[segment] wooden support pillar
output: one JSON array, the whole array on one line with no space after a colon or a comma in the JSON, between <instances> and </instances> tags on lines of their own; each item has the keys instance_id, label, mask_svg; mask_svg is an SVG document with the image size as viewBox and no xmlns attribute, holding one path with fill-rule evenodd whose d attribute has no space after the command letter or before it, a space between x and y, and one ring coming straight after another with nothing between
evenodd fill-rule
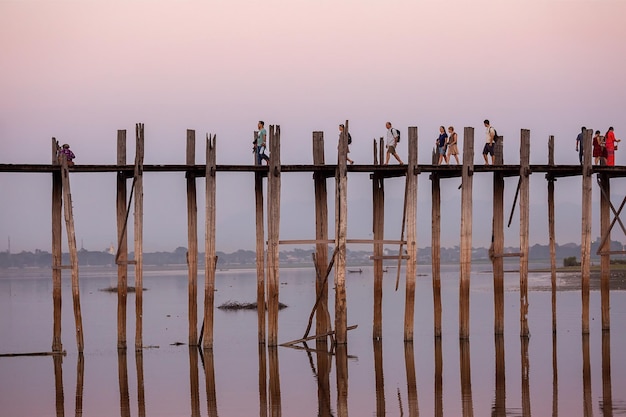
<instances>
[{"instance_id":1,"label":"wooden support pillar","mask_svg":"<svg viewBox=\"0 0 626 417\"><path fill-rule=\"evenodd\" d=\"M313 176L315 193L315 218L316 240L328 240L328 213L327 186L326 177L319 172L314 172ZM316 293L319 297L319 301L316 313L316 334L322 334L331 331L330 315L328 309L328 283L324 276L317 275L316 282ZM313 132L313 164L322 166L325 164L324 145L324 137L322 131ZM328 243L316 243L316 259L318 271L325 271L328 266Z\"/></svg>"},{"instance_id":2,"label":"wooden support pillar","mask_svg":"<svg viewBox=\"0 0 626 417\"><path fill-rule=\"evenodd\" d=\"M127 285L128 269L127 220L127 179L126 174L122 171L118 171L116 183L117 188L116 199L116 208L117 230L118 243L116 260L117 268L117 297L118 301L117 310L117 327L118 331L117 344L118 349L126 349L127 345L127 332L126 328L127 316ZM117 130L117 165L120 166L126 165L126 130Z\"/></svg>"},{"instance_id":3,"label":"wooden support pillar","mask_svg":"<svg viewBox=\"0 0 626 417\"><path fill-rule=\"evenodd\" d=\"M558 359L557 340L557 336L556 332L553 332L552 337L552 416L558 416L558 405L559 401L558 396Z\"/></svg>"},{"instance_id":4,"label":"wooden support pillar","mask_svg":"<svg viewBox=\"0 0 626 417\"><path fill-rule=\"evenodd\" d=\"M470 310L469 305L469 297L471 266L472 238L472 205L474 145L474 129L470 127L464 127L464 140L462 182L460 241L460 284L459 307L459 337L462 339L469 339L469 314Z\"/></svg>"},{"instance_id":5,"label":"wooden support pillar","mask_svg":"<svg viewBox=\"0 0 626 417\"><path fill-rule=\"evenodd\" d=\"M408 257L406 269L405 309L404 326L404 341L413 341L414 327L415 293L417 270L417 229L416 225L417 209L418 165L418 131L417 127L408 127L408 158L406 178L405 203L406 217L406 237Z\"/></svg>"},{"instance_id":6,"label":"wooden support pillar","mask_svg":"<svg viewBox=\"0 0 626 417\"><path fill-rule=\"evenodd\" d=\"M494 285L494 335L504 335L504 259L502 255L504 251L504 189L505 187L504 178L501 172L493 172L493 195L492 248L491 255Z\"/></svg>"},{"instance_id":7,"label":"wooden support pillar","mask_svg":"<svg viewBox=\"0 0 626 417\"><path fill-rule=\"evenodd\" d=\"M83 353L78 353L77 357L76 378L75 408L75 416L82 416L83 407L84 389L84 357Z\"/></svg>"},{"instance_id":8,"label":"wooden support pillar","mask_svg":"<svg viewBox=\"0 0 626 417\"><path fill-rule=\"evenodd\" d=\"M438 173L434 172L430 175L432 192L431 204L432 208L431 224L432 230L431 235L432 239L431 248L432 252L431 257L433 297L434 315L434 333L435 337L441 337L442 327L441 281L440 266L441 261L440 257L441 251L440 239L441 231L441 214L440 207L441 203L440 188L440 178Z\"/></svg>"},{"instance_id":9,"label":"wooden support pillar","mask_svg":"<svg viewBox=\"0 0 626 417\"><path fill-rule=\"evenodd\" d=\"M268 224L267 285L268 323L268 346L277 346L278 342L278 316L279 294L279 238L281 182L280 141L280 126L275 126L271 125L269 134L270 136L269 144L271 157L269 162L268 185Z\"/></svg>"},{"instance_id":10,"label":"wooden support pillar","mask_svg":"<svg viewBox=\"0 0 626 417\"><path fill-rule=\"evenodd\" d=\"M600 196L600 234L603 238L603 244L598 250L600 253L601 289L601 306L602 330L610 330L610 241L611 226L610 211L610 179L609 175L605 173L598 174L600 186L603 191Z\"/></svg>"},{"instance_id":11,"label":"wooden support pillar","mask_svg":"<svg viewBox=\"0 0 626 417\"><path fill-rule=\"evenodd\" d=\"M529 337L528 319L528 308L529 304L528 297L528 264L529 242L529 177L531 173L529 164L530 150L530 131L526 129L521 129L520 154L520 197L519 201L520 217L520 336L525 337Z\"/></svg>"},{"instance_id":12,"label":"wooden support pillar","mask_svg":"<svg viewBox=\"0 0 626 417\"><path fill-rule=\"evenodd\" d=\"M503 153L503 146L504 138L503 136L499 136L497 142L494 143L494 159L495 165L502 165L504 164Z\"/></svg>"},{"instance_id":13,"label":"wooden support pillar","mask_svg":"<svg viewBox=\"0 0 626 417\"><path fill-rule=\"evenodd\" d=\"M198 258L197 213L196 180L194 172L190 170L186 172L187 195L187 207L188 241L187 260L188 270L188 296L189 346L197 346L198 342L197 327L198 316L197 307ZM186 135L186 164L192 168L195 164L195 130L187 130Z\"/></svg>"},{"instance_id":14,"label":"wooden support pillar","mask_svg":"<svg viewBox=\"0 0 626 417\"><path fill-rule=\"evenodd\" d=\"M602 348L602 360L601 364L602 372L602 399L603 409L608 411L613 410L612 395L611 368L611 359L610 336L610 331L602 331L602 340L601 344Z\"/></svg>"},{"instance_id":15,"label":"wooden support pillar","mask_svg":"<svg viewBox=\"0 0 626 417\"><path fill-rule=\"evenodd\" d=\"M583 371L583 411L582 415L587 416L593 416L594 412L593 413L594 398L592 394L591 362L590 361L590 350L589 333L583 333L582 338ZM584 147L582 152L585 153Z\"/></svg>"},{"instance_id":16,"label":"wooden support pillar","mask_svg":"<svg viewBox=\"0 0 626 417\"><path fill-rule=\"evenodd\" d=\"M582 178L582 212L581 261L581 283L582 305L582 334L589 334L589 293L591 242L591 224L592 176L591 152L592 148L592 129L587 129L583 136L583 155Z\"/></svg>"},{"instance_id":17,"label":"wooden support pillar","mask_svg":"<svg viewBox=\"0 0 626 417\"><path fill-rule=\"evenodd\" d=\"M63 205L71 267L73 308L75 321L76 336L78 352L82 352L84 345L81 307L80 302L79 279L79 270L73 213L69 176L69 172L66 159L62 157L61 176L63 191Z\"/></svg>"},{"instance_id":18,"label":"wooden support pillar","mask_svg":"<svg viewBox=\"0 0 626 417\"><path fill-rule=\"evenodd\" d=\"M549 237L551 281L551 295L552 317L552 330L555 334L557 327L556 304L556 293L557 289L556 272L556 248L555 225L555 212L554 189L554 183L557 179L546 173L546 178L548 181L548 225ZM549 158L548 163L550 167L554 167L554 136L550 135L548 143L548 152Z\"/></svg>"},{"instance_id":19,"label":"wooden support pillar","mask_svg":"<svg viewBox=\"0 0 626 417\"><path fill-rule=\"evenodd\" d=\"M60 169L52 172L52 202L51 206L52 232L52 271L53 293L53 329L52 352L60 352L63 350L61 333L62 315L62 293L61 289L62 281L62 272L61 268L62 262L62 185L61 172ZM57 155L58 151L58 143L55 138L52 138L52 165L59 165L59 159Z\"/></svg>"},{"instance_id":20,"label":"wooden support pillar","mask_svg":"<svg viewBox=\"0 0 626 417\"><path fill-rule=\"evenodd\" d=\"M443 417L443 364L442 341L442 337L435 337L434 340L434 411L434 417ZM416 412L408 414L411 416L418 416L417 397L417 391L415 394L415 408ZM409 410L411 410L411 401L409 401ZM405 341L405 357L406 355L406 347L407 343ZM409 398L411 398L411 394L409 391ZM415 376L413 376L414 382L415 380Z\"/></svg>"},{"instance_id":21,"label":"wooden support pillar","mask_svg":"<svg viewBox=\"0 0 626 417\"><path fill-rule=\"evenodd\" d=\"M144 149L144 124L139 122L136 126L136 146L134 176L135 185L134 226L134 249L135 271L135 302L136 324L135 349L139 350L143 348L143 171Z\"/></svg>"},{"instance_id":22,"label":"wooden support pillar","mask_svg":"<svg viewBox=\"0 0 626 417\"><path fill-rule=\"evenodd\" d=\"M266 328L265 281L265 241L264 218L264 208L263 181L264 173L260 172L255 172L255 210L256 242L256 260L257 282L257 294L258 342L265 344L266 340L265 334ZM254 143L257 143L258 133L256 130L254 133ZM257 148L255 145L255 164L257 164L256 154Z\"/></svg>"},{"instance_id":23,"label":"wooden support pillar","mask_svg":"<svg viewBox=\"0 0 626 417\"><path fill-rule=\"evenodd\" d=\"M383 286L383 245L380 241L384 239L384 179L382 175L373 174L372 177L373 215L373 239L378 242L374 243L373 248L374 261L373 265L374 271L374 298L373 321L373 339L378 340L382 338L382 308Z\"/></svg>"},{"instance_id":24,"label":"wooden support pillar","mask_svg":"<svg viewBox=\"0 0 626 417\"><path fill-rule=\"evenodd\" d=\"M213 345L214 331L213 327L214 317L214 302L216 258L215 233L216 229L216 135L207 134L206 140L205 197L206 201L205 208L205 285L204 292L203 349L212 349Z\"/></svg>"},{"instance_id":25,"label":"wooden support pillar","mask_svg":"<svg viewBox=\"0 0 626 417\"><path fill-rule=\"evenodd\" d=\"M347 213L347 163L346 158L347 154L349 125L346 119L345 128L340 137L338 151L338 160L336 174L335 209L335 245L336 249L335 272L335 320L336 344L347 344L347 313L345 280L346 268Z\"/></svg>"}]
</instances>

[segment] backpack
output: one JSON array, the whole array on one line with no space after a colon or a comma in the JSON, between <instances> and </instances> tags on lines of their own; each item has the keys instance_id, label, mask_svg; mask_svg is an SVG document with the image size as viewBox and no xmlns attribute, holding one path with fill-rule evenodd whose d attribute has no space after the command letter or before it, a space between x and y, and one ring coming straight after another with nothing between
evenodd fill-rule
<instances>
[{"instance_id":1,"label":"backpack","mask_svg":"<svg viewBox=\"0 0 626 417\"><path fill-rule=\"evenodd\" d=\"M494 127L490 127L492 130L493 128L494 136L494 143L497 143L501 137L499 136L498 135L496 129Z\"/></svg>"},{"instance_id":2,"label":"backpack","mask_svg":"<svg viewBox=\"0 0 626 417\"><path fill-rule=\"evenodd\" d=\"M348 132L348 144L349 146L352 142L351 134Z\"/></svg>"},{"instance_id":3,"label":"backpack","mask_svg":"<svg viewBox=\"0 0 626 417\"><path fill-rule=\"evenodd\" d=\"M394 128L392 128L392 134L393 136L394 130L397 134L397 138L396 142L400 142L400 137L401 135L399 130Z\"/></svg>"}]
</instances>

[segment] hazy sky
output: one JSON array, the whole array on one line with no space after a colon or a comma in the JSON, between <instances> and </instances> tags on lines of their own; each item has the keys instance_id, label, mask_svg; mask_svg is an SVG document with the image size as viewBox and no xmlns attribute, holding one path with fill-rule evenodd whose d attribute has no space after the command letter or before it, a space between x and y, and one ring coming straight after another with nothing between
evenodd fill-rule
<instances>
[{"instance_id":1,"label":"hazy sky","mask_svg":"<svg viewBox=\"0 0 626 417\"><path fill-rule=\"evenodd\" d=\"M576 164L575 138L582 125L604 131L612 124L618 137L626 138L626 59L624 52L626 1L369 1L275 1L220 0L216 1L0 1L0 138L2 149L0 163L50 163L50 137L70 143L79 164L115 164L117 129L128 129L129 163L134 157L134 123L145 122L146 164L184 163L186 129L196 129L198 163L204 162L204 135L209 132L217 134L217 164L250 164L250 142L258 119L281 126L282 163L311 163L311 133L317 129L325 132L326 161L336 162L337 124L350 120L352 158L358 163L372 163L372 139L382 136L388 119L407 136L407 126L419 126L419 163L428 163L439 125L454 125L461 134L464 126L476 127L476 163L482 163L483 119L488 118L505 138L505 163L518 163L520 128L531 129L531 164L547 163L547 136L556 135L557 164ZM0 174L0 250L6 250L10 236L12 252L50 248L50 174ZM185 185L184 174L145 174L144 250L168 250L187 245ZM115 173L71 175L78 246L98 251L116 241L115 210ZM218 173L217 250L254 249L254 199L252 174ZM314 237L313 185L310 174L283 174L281 237L302 239ZM580 177L556 182L558 242L580 242ZM350 174L348 238L371 237L371 184L367 174ZM491 174L474 176L474 246L488 246L491 226ZM442 246L453 246L459 243L460 179L443 180ZM531 175L531 243L547 243L546 182L542 174ZM404 184L400 178L386 181L386 238L399 238ZM419 175L418 246L430 246L430 182L427 175ZM506 233L506 245L519 245L518 216ZM518 178L507 179L505 210L510 210ZM616 207L626 192L622 179L611 182ZM204 194L199 192L200 240L204 240ZM598 189L594 187L594 236L598 235ZM406 139L400 144L399 153L406 159ZM618 150L616 164L626 164L626 158ZM328 200L331 213L334 207L332 191ZM612 238L624 240L617 228ZM198 190L204 189L204 179L198 179Z\"/></svg>"}]
</instances>

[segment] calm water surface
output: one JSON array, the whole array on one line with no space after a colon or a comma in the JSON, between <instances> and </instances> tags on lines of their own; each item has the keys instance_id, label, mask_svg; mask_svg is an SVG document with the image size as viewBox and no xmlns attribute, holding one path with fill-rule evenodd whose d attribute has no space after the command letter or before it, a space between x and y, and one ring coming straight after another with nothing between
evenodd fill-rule
<instances>
[{"instance_id":1,"label":"calm water surface","mask_svg":"<svg viewBox=\"0 0 626 417\"><path fill-rule=\"evenodd\" d=\"M116 349L117 296L99 290L117 284L116 271L81 269L81 296L85 349L81 356L76 351L69 272L63 272L63 345L68 354L63 357L0 357L0 416L214 416L503 416L601 416L626 415L626 292L611 291L611 333L601 332L599 291L591 292L591 334L581 336L581 295L579 290L558 291L558 332L552 337L549 274L530 274L529 340L519 339L519 274L506 273L505 336L497 339L493 334L493 289L490 265L476 264L471 279L471 336L468 343L458 342L458 265L442 266L443 338L433 339L433 308L430 266L419 266L416 299L415 341L411 344L403 343L404 290L395 291L395 270L390 268L384 279L383 322L384 334L382 342L372 342L373 270L364 266L362 274L347 274L348 324L359 326L348 334L348 347L329 354L288 348L260 349L257 343L257 317L254 311L227 312L216 309L213 353L173 344L187 341L187 271L146 271L144 278L144 345L151 346L136 354L133 348L121 353ZM52 284L49 271L0 271L0 353L49 352L52 339ZM281 269L280 301L290 306L279 314L279 342L302 338L314 300L314 269ZM216 306L230 300L253 303L256 298L255 270L218 271L216 282ZM134 346L134 296L128 295L128 346ZM578 278L559 275L561 285ZM309 341L309 348L326 348Z\"/></svg>"}]
</instances>

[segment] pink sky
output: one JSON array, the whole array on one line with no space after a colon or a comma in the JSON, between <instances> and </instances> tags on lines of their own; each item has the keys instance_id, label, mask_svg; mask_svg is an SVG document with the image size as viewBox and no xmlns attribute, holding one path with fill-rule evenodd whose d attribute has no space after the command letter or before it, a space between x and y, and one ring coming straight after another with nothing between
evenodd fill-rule
<instances>
[{"instance_id":1,"label":"pink sky","mask_svg":"<svg viewBox=\"0 0 626 417\"><path fill-rule=\"evenodd\" d=\"M0 48L2 55L0 86L0 139L4 147L0 163L49 163L51 136L70 143L80 163L114 163L116 129L128 129L131 150L134 122L146 123L146 163L183 163L185 128L197 129L199 163L203 160L202 138L207 131L218 134L218 163L250 164L249 144L258 119L282 126L282 163L311 163L311 131L325 131L327 160L333 162L338 124L349 118L354 142L351 155L358 162L371 163L371 138L382 136L387 119L406 133L407 126L418 126L420 163L428 163L439 124L476 127L476 144L482 143L482 120L488 117L509 142L505 155L506 162L517 163L519 129L531 128L533 163L545 163L547 135L556 135L557 163L575 164L574 139L582 124L603 131L613 124L618 137L626 135L626 60L624 53L626 2L620 1L325 1L89 1L24 1L0 2ZM0 242L12 235L14 249L49 248L49 176L0 175L0 193L20 197L1 201ZM75 178L75 212L88 248L97 249L114 239L113 178L82 175ZM186 244L183 180L175 177L152 180L145 197L159 208L147 209L147 230L168 249ZM223 180L221 196L223 226L217 237L223 251L235 248L228 236L242 231L228 227L253 210L250 178L233 176ZM311 211L312 191L302 189L303 177L284 182L283 204L284 216L282 233L302 238L312 235L312 226L302 232L293 228L288 212L303 207ZM354 234L367 234L370 191L367 179L352 180L352 207L368 205L362 219L355 214ZM538 231L530 241L546 242L544 200L534 200ZM429 200L418 209L425 221L418 231L419 246L430 245ZM565 182L575 191L558 194L561 203L580 205L579 181ZM443 232L445 246L458 243L458 222ZM452 191L443 195L454 208L451 215L458 220L458 195ZM390 217L401 202L402 185L397 183L397 202L389 195ZM563 231L563 241L580 241L580 231ZM420 196L428 199L429 180L420 177ZM476 204L490 200L489 186L484 195L475 189ZM533 177L533 187L545 194L545 180ZM614 180L613 193L624 194L622 183ZM252 224L242 226L250 235L250 248L254 243ZM93 226L104 218L111 229ZM101 185L102 195L93 195L94 184ZM161 195L163 187L169 187L170 201ZM481 244L481 230L475 231L475 244ZM179 219L163 226L163 217ZM16 215L37 219L13 221ZM242 195L229 192L242 186ZM388 227L390 237L399 226ZM618 153L617 164L626 163ZM514 232L509 243L517 244Z\"/></svg>"}]
</instances>

